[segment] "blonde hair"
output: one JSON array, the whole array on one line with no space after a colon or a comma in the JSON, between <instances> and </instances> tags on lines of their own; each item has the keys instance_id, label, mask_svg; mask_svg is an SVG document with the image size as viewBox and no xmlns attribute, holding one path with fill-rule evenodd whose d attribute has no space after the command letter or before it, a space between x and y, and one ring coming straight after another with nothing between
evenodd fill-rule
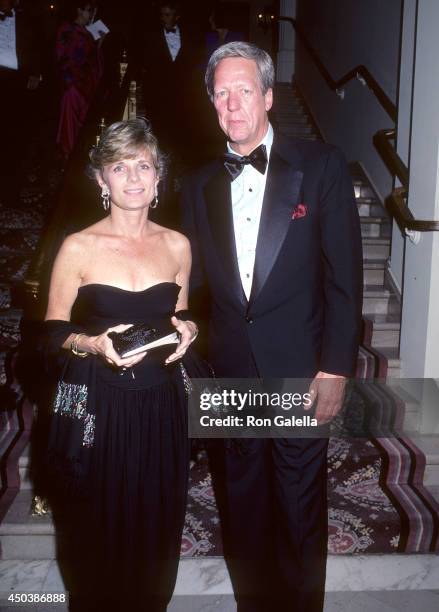
<instances>
[{"instance_id":1,"label":"blonde hair","mask_svg":"<svg viewBox=\"0 0 439 612\"><path fill-rule=\"evenodd\" d=\"M90 175L95 178L97 172L101 172L104 166L125 159L133 159L142 151L146 149L150 152L154 166L156 169L158 177L162 179L166 172L166 156L160 151L157 139L152 132L149 122L143 118L137 118L124 121L115 122L106 128L100 137L99 144L93 147L89 154L90 162L88 170Z\"/></svg>"}]
</instances>

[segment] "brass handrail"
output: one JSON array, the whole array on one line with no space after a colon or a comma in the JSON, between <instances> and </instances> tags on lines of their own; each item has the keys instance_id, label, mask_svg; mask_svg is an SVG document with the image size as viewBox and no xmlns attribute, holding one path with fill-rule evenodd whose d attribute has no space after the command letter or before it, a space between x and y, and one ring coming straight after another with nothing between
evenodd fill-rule
<instances>
[{"instance_id":1,"label":"brass handrail","mask_svg":"<svg viewBox=\"0 0 439 612\"><path fill-rule=\"evenodd\" d=\"M394 122L396 122L397 116L397 107L387 95L367 68L363 65L358 65L343 76L339 80L334 80L326 68L315 50L307 39L306 35L295 18L283 16L279 16L277 20L291 22L303 45L311 56L327 84L330 89L337 91L351 80L359 78L364 81L377 98L381 105Z\"/></svg>"},{"instance_id":2,"label":"brass handrail","mask_svg":"<svg viewBox=\"0 0 439 612\"><path fill-rule=\"evenodd\" d=\"M396 139L396 129L384 129L377 132L374 137L374 144L391 173L399 178L402 186L394 189L391 194L386 200L386 207L397 223L402 232L409 231L416 231L420 232L431 231L439 231L439 221L429 220L419 220L415 218L407 205L406 200L408 194L409 182L409 172L407 167L399 156L394 147L389 141Z\"/></svg>"},{"instance_id":3,"label":"brass handrail","mask_svg":"<svg viewBox=\"0 0 439 612\"><path fill-rule=\"evenodd\" d=\"M392 128L380 130L374 135L373 140L375 146L389 170L393 175L398 177L401 183L407 191L409 184L409 172L407 167L399 156L394 147L389 141L396 139L396 130Z\"/></svg>"},{"instance_id":4,"label":"brass handrail","mask_svg":"<svg viewBox=\"0 0 439 612\"><path fill-rule=\"evenodd\" d=\"M413 232L439 231L439 221L415 219L406 202L409 185L409 170L396 151L394 146L389 142L396 139L396 130L392 128L378 131L373 138L375 146L384 162L392 175L398 177L403 187L395 188L385 202L387 210L395 220L402 233ZM327 84L333 90L337 90L352 79L361 77L375 95L392 120L396 122L397 116L397 108L376 81L367 68L362 65L357 66L337 81L333 79L319 57L316 51L308 41L305 34L295 18L279 16L277 20L290 22L295 29L302 43L314 61Z\"/></svg>"},{"instance_id":5,"label":"brass handrail","mask_svg":"<svg viewBox=\"0 0 439 612\"><path fill-rule=\"evenodd\" d=\"M386 208L395 220L402 232L409 231L425 232L432 231L439 231L439 221L423 220L415 219L412 213L406 203L407 191L405 187L398 187L393 190L391 194L386 200Z\"/></svg>"}]
</instances>

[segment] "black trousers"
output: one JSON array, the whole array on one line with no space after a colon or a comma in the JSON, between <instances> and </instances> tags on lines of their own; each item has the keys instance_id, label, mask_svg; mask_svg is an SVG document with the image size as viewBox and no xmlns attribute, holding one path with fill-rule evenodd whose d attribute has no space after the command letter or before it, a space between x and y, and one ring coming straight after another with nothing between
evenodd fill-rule
<instances>
[{"instance_id":1,"label":"black trousers","mask_svg":"<svg viewBox=\"0 0 439 612\"><path fill-rule=\"evenodd\" d=\"M209 453L222 526L225 555L238 605L238 612L272 612L277 609L286 612L319 612L323 610L327 547L327 500L326 489L327 467L326 460L328 439L257 439L245 440L242 446L228 445L221 440L211 446Z\"/></svg>"}]
</instances>

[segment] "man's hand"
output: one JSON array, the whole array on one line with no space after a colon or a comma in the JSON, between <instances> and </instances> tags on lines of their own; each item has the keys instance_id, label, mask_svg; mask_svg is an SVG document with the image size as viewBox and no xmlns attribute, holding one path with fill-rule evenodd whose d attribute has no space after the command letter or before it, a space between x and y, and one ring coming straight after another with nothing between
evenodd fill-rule
<instances>
[{"instance_id":1,"label":"man's hand","mask_svg":"<svg viewBox=\"0 0 439 612\"><path fill-rule=\"evenodd\" d=\"M165 363L168 364L182 357L191 343L196 337L198 333L198 329L195 323L191 321L182 321L173 316L170 321L174 326L181 336L180 342L177 347L175 352L173 353L167 358Z\"/></svg>"},{"instance_id":2,"label":"man's hand","mask_svg":"<svg viewBox=\"0 0 439 612\"><path fill-rule=\"evenodd\" d=\"M312 397L312 404L304 408L308 411L314 404L317 400L317 407L315 417L320 425L330 422L339 412L342 407L347 379L343 376L335 375L319 371L310 386L309 391Z\"/></svg>"}]
</instances>

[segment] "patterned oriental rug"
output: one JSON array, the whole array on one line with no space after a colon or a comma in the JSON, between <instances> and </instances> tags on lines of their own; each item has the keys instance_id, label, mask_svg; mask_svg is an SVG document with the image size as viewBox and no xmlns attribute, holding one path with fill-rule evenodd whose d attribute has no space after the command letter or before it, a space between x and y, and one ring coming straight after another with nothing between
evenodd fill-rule
<instances>
[{"instance_id":1,"label":"patterned oriental rug","mask_svg":"<svg viewBox=\"0 0 439 612\"><path fill-rule=\"evenodd\" d=\"M401 437L387 438L339 438L330 438L328 456L329 552L333 554L372 553L430 553L439 552L439 505L422 484L425 466L425 456L410 439ZM221 538L218 514L209 471L207 455L204 451L191 471L189 497L181 553L183 557L217 556L222 554ZM392 422L395 427L400 427L404 416L404 405L386 386L370 385L359 385L354 398L356 409L366 415L374 414L381 423Z\"/></svg>"}]
</instances>

